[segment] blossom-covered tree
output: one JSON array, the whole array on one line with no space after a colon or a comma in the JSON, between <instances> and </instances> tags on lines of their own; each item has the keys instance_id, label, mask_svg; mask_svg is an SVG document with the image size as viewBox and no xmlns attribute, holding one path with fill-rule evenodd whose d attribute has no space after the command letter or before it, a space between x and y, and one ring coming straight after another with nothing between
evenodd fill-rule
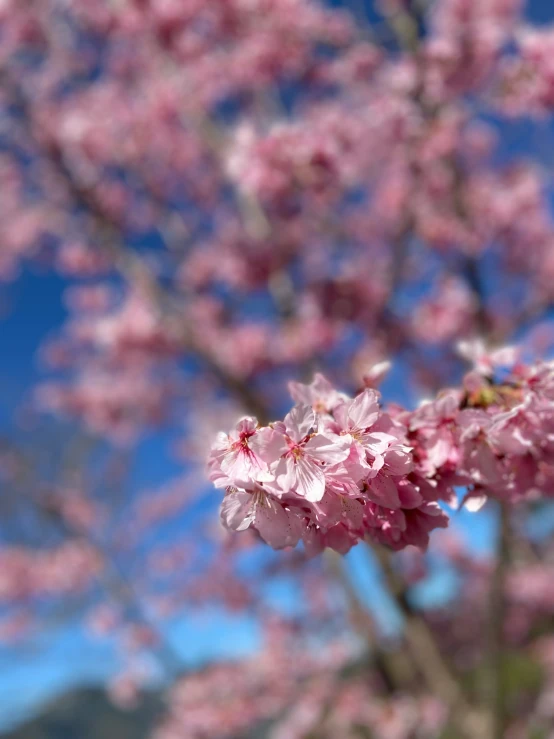
<instances>
[{"instance_id":1,"label":"blossom-covered tree","mask_svg":"<svg viewBox=\"0 0 554 739\"><path fill-rule=\"evenodd\" d=\"M331 737L547 737L552 716L551 599L545 586L551 574L551 546L528 533L527 524L554 496L554 367L549 360L554 276L554 237L548 164L534 143L553 113L552 28L533 25L521 0L385 0L353 6L310 0L7 0L0 4L1 278L9 283L30 269L55 271L63 280L67 321L38 348L44 374L29 402L32 418L56 417L64 429L54 449L52 434L5 439L0 449L0 472L12 494L0 547L1 634L8 640L24 639L68 600L79 606L90 632L118 637L126 667L112 686L113 699L130 705L153 674L146 654L158 657L168 704L155 739L224 737L264 728L272 738ZM264 633L261 652L236 666L217 665L185 678L164 624L187 609L216 605L254 618ZM386 637L342 558L356 545L369 553L401 623L395 637ZM498 519L496 556L482 561L444 530L459 507L477 512L484 504ZM183 473L156 490L137 491L131 474L135 457L154 453L151 438L162 431L181 462ZM457 573L457 595L442 610L417 599L417 586L439 567ZM303 595L292 616L273 607L266 588L281 578ZM517 698L507 675L539 671ZM222 512L219 526L205 481L205 458ZM519 151L510 146L511 132L523 129L530 142ZM36 463L37 445L51 464ZM252 563L247 574L241 565L246 550Z\"/></svg>"}]
</instances>

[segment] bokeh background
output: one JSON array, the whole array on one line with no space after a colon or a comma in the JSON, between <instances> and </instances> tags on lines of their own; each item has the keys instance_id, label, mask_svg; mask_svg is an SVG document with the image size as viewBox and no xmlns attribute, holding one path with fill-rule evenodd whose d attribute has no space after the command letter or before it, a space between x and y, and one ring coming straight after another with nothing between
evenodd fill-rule
<instances>
[{"instance_id":1,"label":"bokeh background","mask_svg":"<svg viewBox=\"0 0 554 739\"><path fill-rule=\"evenodd\" d=\"M550 0L323 1L297 0L8 0L0 3L0 502L0 731L11 737L197 739L223 737L410 739L416 737L458 737L448 704L409 656L414 632L440 681L454 674L478 705L486 690L488 598L498 537L498 510L491 502L478 512L452 511L449 530L435 533L427 556L411 548L384 563L362 544L343 556L268 551L251 532L230 536L218 523L219 492L206 481L205 460L215 434L247 412L264 421L282 416L291 405L286 383L323 371L339 387L354 393L371 365L389 359L393 366L380 388L384 402L411 408L443 387L458 385L469 365L456 346L480 336L489 346L520 342L528 358L551 357L554 286L552 179L554 160L554 10ZM503 736L545 738L554 737L553 506L533 501L518 508L508 584L502 669L511 708Z\"/></svg>"}]
</instances>

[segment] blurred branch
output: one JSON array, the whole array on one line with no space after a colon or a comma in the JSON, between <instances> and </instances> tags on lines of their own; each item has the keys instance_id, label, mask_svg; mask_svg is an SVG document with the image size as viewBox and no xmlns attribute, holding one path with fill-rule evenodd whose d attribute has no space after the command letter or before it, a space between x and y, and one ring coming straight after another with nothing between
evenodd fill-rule
<instances>
[{"instance_id":1,"label":"blurred branch","mask_svg":"<svg viewBox=\"0 0 554 739\"><path fill-rule=\"evenodd\" d=\"M155 643L148 646L159 658L165 669L169 685L182 672L183 668L182 660L155 621L149 616L144 608L140 597L132 585L128 581L113 555L92 535L81 531L74 531L60 513L55 505L51 505L46 501L39 507L45 517L67 537L84 542L96 552L104 567L99 578L107 593L125 608L125 617L133 623L146 628L155 636Z\"/></svg>"},{"instance_id":2,"label":"blurred branch","mask_svg":"<svg viewBox=\"0 0 554 739\"><path fill-rule=\"evenodd\" d=\"M400 10L389 15L387 19L402 49L412 53L417 53L419 46L419 30L418 25L414 17L410 12L404 10Z\"/></svg>"},{"instance_id":3,"label":"blurred branch","mask_svg":"<svg viewBox=\"0 0 554 739\"><path fill-rule=\"evenodd\" d=\"M488 315L486 295L486 287L482 278L478 257L472 254L463 254L461 275L465 280L475 302L476 310L476 322L479 333L486 340L491 340L491 322ZM463 195L464 173L460 164L454 154L449 162L453 177L453 199L454 211L460 219L466 223L471 223Z\"/></svg>"},{"instance_id":4,"label":"blurred branch","mask_svg":"<svg viewBox=\"0 0 554 739\"><path fill-rule=\"evenodd\" d=\"M500 503L497 542L496 560L490 588L488 643L489 663L489 689L490 735L491 739L505 739L508 722L508 716L505 686L505 677L503 673L504 661L504 629L506 617L506 598L505 594L506 576L510 558L511 537L510 514L506 503Z\"/></svg>"},{"instance_id":5,"label":"blurred branch","mask_svg":"<svg viewBox=\"0 0 554 739\"><path fill-rule=\"evenodd\" d=\"M184 126L188 124L193 126L194 130L204 144L211 152L218 162L221 172L225 175L225 162L227 147L227 138L219 126L209 117L198 112L181 117ZM254 196L243 192L237 188L233 187L234 200L247 232L252 238L261 241L271 236L271 226L262 206ZM229 184L228 174L225 178Z\"/></svg>"},{"instance_id":6,"label":"blurred branch","mask_svg":"<svg viewBox=\"0 0 554 739\"><path fill-rule=\"evenodd\" d=\"M426 119L431 122L437 118L441 111L441 106L431 105L425 100L423 85L423 72L421 68L426 62L418 53L420 44L420 31L423 16L427 8L427 3L416 0L411 0L407 5L407 9L403 9L389 15L387 19L395 33L400 47L414 55L418 63L420 79L414 97ZM474 298L476 306L476 322L479 331L485 339L490 337L491 329L486 300L486 290L481 277L478 258L472 255L468 255L463 258L462 274ZM448 161L454 178L453 187L453 207L460 219L467 222L469 221L466 205L464 201L462 187L464 179L464 173L454 154Z\"/></svg>"},{"instance_id":7,"label":"blurred branch","mask_svg":"<svg viewBox=\"0 0 554 739\"><path fill-rule=\"evenodd\" d=\"M491 331L490 322L486 305L486 290L481 277L478 260L472 256L467 256L464 260L464 275L476 302L476 319L477 325L481 334L484 338L490 337Z\"/></svg>"},{"instance_id":8,"label":"blurred branch","mask_svg":"<svg viewBox=\"0 0 554 739\"><path fill-rule=\"evenodd\" d=\"M332 575L343 591L346 597L351 625L356 633L364 640L373 659L374 665L382 680L385 689L390 693L400 690L414 680L415 675L413 667L406 654L400 651L393 653L381 649L378 644L378 636L371 616L367 609L361 602L348 574L345 570L342 557L332 550L328 550L325 554L328 565Z\"/></svg>"},{"instance_id":9,"label":"blurred branch","mask_svg":"<svg viewBox=\"0 0 554 739\"><path fill-rule=\"evenodd\" d=\"M141 598L118 565L116 556L95 536L89 531L69 523L62 513L57 498L50 494L46 495L44 487L35 478L37 470L33 459L26 453L9 442L0 444L2 449L10 452L16 461L14 476L19 482L18 499L24 498L32 504L33 508L42 518L42 523L49 522L54 530L65 539L83 543L94 552L103 566L98 578L100 583L113 599L123 606L126 619L135 624L146 627L155 637L156 643L151 647L165 667L169 682L183 671L182 660L159 627L148 614L142 605ZM65 601L63 613L67 617L68 603ZM41 524L41 533L43 540L46 532ZM33 494L38 490L40 495Z\"/></svg>"},{"instance_id":10,"label":"blurred branch","mask_svg":"<svg viewBox=\"0 0 554 739\"><path fill-rule=\"evenodd\" d=\"M431 692L443 701L451 710L453 719L460 728L464 737L471 739L484 736L484 717L468 701L457 676L443 656L432 632L425 620L412 607L407 596L407 587L393 566L391 553L382 546L368 542L381 568L382 576L388 592L396 604L404 619L404 630L407 647L414 664L425 680Z\"/></svg>"}]
</instances>

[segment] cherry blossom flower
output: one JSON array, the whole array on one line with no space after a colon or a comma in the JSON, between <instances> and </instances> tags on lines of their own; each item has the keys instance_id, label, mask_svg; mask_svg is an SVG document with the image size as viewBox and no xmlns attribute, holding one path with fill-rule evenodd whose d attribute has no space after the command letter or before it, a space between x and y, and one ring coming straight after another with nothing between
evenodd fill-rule
<instances>
[{"instance_id":1,"label":"cherry blossom flower","mask_svg":"<svg viewBox=\"0 0 554 739\"><path fill-rule=\"evenodd\" d=\"M296 406L285 418L283 422L274 423L273 428L261 433L256 441L256 448L259 455L267 464L278 486L284 493L293 492L309 501L320 501L325 491L325 481L324 466L340 463L349 455L349 442L336 443L325 435L316 431L317 419L313 410L307 406Z\"/></svg>"},{"instance_id":2,"label":"cherry blossom flower","mask_svg":"<svg viewBox=\"0 0 554 739\"><path fill-rule=\"evenodd\" d=\"M210 479L219 487L224 487L238 480L247 480L258 471L262 472L267 466L256 453L252 447L254 443L258 425L256 417L245 417L238 422L235 429L228 435L219 433L217 445L213 451L210 464L212 469Z\"/></svg>"},{"instance_id":3,"label":"cherry blossom flower","mask_svg":"<svg viewBox=\"0 0 554 739\"><path fill-rule=\"evenodd\" d=\"M297 405L281 420L259 429L253 419L243 419L232 436L221 435L213 448L208 462L211 478L218 487L228 486L221 510L221 519L226 528L237 531L253 528L274 548L295 546L301 539L307 552L312 556L328 546L343 554L367 535L398 549L411 544L426 548L430 530L447 525L447 518L433 502L441 495L441 487L416 477L411 452L404 426L381 411L378 394L367 387L352 400L340 393L320 374L312 385L292 385L291 390L295 397L315 403L323 411L317 414L309 405Z\"/></svg>"},{"instance_id":4,"label":"cherry blossom flower","mask_svg":"<svg viewBox=\"0 0 554 739\"><path fill-rule=\"evenodd\" d=\"M248 490L242 490L234 488L228 488L221 508L221 516L223 524L228 528L232 530L242 531L252 526L272 548L277 549L294 546L298 543L300 536L300 520L284 507L281 502L265 492L261 486Z\"/></svg>"}]
</instances>

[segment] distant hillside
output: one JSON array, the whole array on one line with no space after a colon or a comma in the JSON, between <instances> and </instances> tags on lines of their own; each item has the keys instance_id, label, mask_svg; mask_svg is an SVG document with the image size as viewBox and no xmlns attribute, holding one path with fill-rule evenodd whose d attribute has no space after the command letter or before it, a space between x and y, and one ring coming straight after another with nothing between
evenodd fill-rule
<instances>
[{"instance_id":1,"label":"distant hillside","mask_svg":"<svg viewBox=\"0 0 554 739\"><path fill-rule=\"evenodd\" d=\"M72 692L58 699L45 708L38 717L10 732L1 734L2 739L148 739L156 718L162 708L159 696L153 693L144 695L140 706L130 711L123 711L113 705L102 690L90 688Z\"/></svg>"}]
</instances>

